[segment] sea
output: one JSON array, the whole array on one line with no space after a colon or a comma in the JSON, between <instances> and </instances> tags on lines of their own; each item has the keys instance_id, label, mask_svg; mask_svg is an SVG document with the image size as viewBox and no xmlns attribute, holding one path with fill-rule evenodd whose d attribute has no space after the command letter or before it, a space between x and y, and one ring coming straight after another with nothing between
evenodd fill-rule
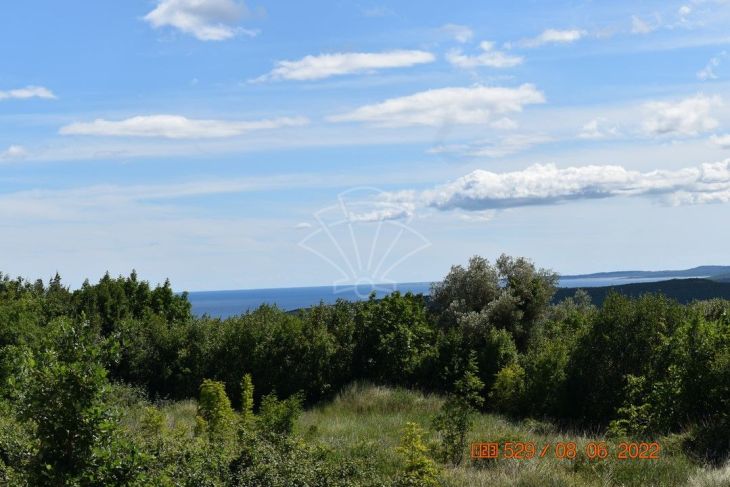
<instances>
[{"instance_id":1,"label":"sea","mask_svg":"<svg viewBox=\"0 0 730 487\"><path fill-rule=\"evenodd\" d=\"M253 310L264 304L275 305L282 310L287 311L310 307L320 303L333 304L339 299L352 301L368 299L371 292L375 292L377 298L383 297L395 291L429 294L431 284L427 282L406 283L359 286L327 286L213 291L190 292L188 297L194 314L199 316L206 315L216 318L226 318ZM665 276L660 278L628 278L624 277L602 278L578 278L560 279L559 286L570 288L607 286L646 282L655 282L674 278Z\"/></svg>"}]
</instances>

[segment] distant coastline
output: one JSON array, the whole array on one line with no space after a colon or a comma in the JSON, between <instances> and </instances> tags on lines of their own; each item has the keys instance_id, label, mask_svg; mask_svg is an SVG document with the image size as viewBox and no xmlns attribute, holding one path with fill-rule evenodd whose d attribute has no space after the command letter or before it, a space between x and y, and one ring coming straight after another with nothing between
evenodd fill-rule
<instances>
[{"instance_id":1,"label":"distant coastline","mask_svg":"<svg viewBox=\"0 0 730 487\"><path fill-rule=\"evenodd\" d=\"M632 296L653 292L661 292L669 297L685 303L693 300L720 297L730 300L730 266L702 266L691 269L659 271L623 271L561 276L555 299L560 300L573 295L577 288L585 289L596 304L600 304L608 293L613 290ZM189 299L192 304L193 314L224 318L252 310L263 304L275 305L286 311L310 307L320 303L333 304L339 299L354 301L367 298L371 291L375 291L377 297L382 297L394 291L428 294L431 283L426 282L380 284L375 286L322 286L190 292Z\"/></svg>"}]
</instances>

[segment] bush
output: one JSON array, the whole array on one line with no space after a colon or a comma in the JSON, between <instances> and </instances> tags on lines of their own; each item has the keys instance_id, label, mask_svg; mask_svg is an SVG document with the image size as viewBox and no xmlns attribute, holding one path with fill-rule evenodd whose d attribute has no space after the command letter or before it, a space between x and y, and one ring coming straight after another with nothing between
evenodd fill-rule
<instances>
[{"instance_id":1,"label":"bush","mask_svg":"<svg viewBox=\"0 0 730 487\"><path fill-rule=\"evenodd\" d=\"M404 472L395 480L395 485L399 487L433 487L439 484L438 480L439 472L435 464L427 455L427 449L422 440L422 431L416 423L408 422L404 427L400 445L397 450L404 459Z\"/></svg>"},{"instance_id":2,"label":"bush","mask_svg":"<svg viewBox=\"0 0 730 487\"><path fill-rule=\"evenodd\" d=\"M216 441L231 441L235 433L235 429L236 417L225 391L225 387L223 383L207 379L200 385L200 395L198 411L198 415L203 421L211 440Z\"/></svg>"},{"instance_id":3,"label":"bush","mask_svg":"<svg viewBox=\"0 0 730 487\"><path fill-rule=\"evenodd\" d=\"M281 435L288 435L292 434L296 420L301 413L302 409L303 398L301 394L296 394L284 400L279 400L274 392L262 398L258 419L258 424L262 431L268 434Z\"/></svg>"},{"instance_id":4,"label":"bush","mask_svg":"<svg viewBox=\"0 0 730 487\"><path fill-rule=\"evenodd\" d=\"M500 370L496 377L489 396L493 406L497 410L508 414L517 415L524 409L525 380L525 371L518 363L513 363Z\"/></svg>"},{"instance_id":5,"label":"bush","mask_svg":"<svg viewBox=\"0 0 730 487\"><path fill-rule=\"evenodd\" d=\"M341 460L333 456L331 451L307 445L300 440L287 437L278 437L274 440L266 435L244 431L241 438L239 456L232 462L230 467L232 474L231 484L241 487L273 487L296 486L321 487L362 487L370 485L377 485L368 471L360 465L347 460Z\"/></svg>"},{"instance_id":6,"label":"bush","mask_svg":"<svg viewBox=\"0 0 730 487\"><path fill-rule=\"evenodd\" d=\"M76 324L64 318L51 324L48 340L48 348L35 355L34 366L30 371L26 383L27 391L24 397L23 418L36 424L35 433L38 443L32 471L34 481L41 484L52 483L71 483L88 472L95 447L107 440L115 424L110 411L105 405L105 396L109 386L106 376L106 370L101 362L101 351L91 327L85 323Z\"/></svg>"}]
</instances>

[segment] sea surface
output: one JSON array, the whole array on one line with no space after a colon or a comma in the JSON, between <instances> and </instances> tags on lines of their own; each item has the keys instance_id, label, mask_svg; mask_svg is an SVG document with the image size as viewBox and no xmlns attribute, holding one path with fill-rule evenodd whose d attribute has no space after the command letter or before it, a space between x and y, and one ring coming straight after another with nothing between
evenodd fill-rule
<instances>
[{"instance_id":1,"label":"sea surface","mask_svg":"<svg viewBox=\"0 0 730 487\"><path fill-rule=\"evenodd\" d=\"M224 318L253 310L263 304L275 305L286 311L309 307L320 303L333 304L338 298L352 301L366 299L373 290L379 298L397 290L403 293L408 292L428 294L431 283L422 282L415 283L383 284L375 287L369 286L329 286L216 291L190 292L189 299L192 305L193 313L199 316L206 314L212 317ZM654 282L672 279L672 277L660 278L579 278L561 279L558 286L570 288L606 286L645 282Z\"/></svg>"}]
</instances>

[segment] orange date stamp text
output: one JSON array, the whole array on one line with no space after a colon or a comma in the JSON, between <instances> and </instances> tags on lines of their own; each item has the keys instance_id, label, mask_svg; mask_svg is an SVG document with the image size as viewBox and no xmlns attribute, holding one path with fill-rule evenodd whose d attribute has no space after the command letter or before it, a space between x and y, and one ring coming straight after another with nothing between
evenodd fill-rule
<instances>
[{"instance_id":1,"label":"orange date stamp text","mask_svg":"<svg viewBox=\"0 0 730 487\"><path fill-rule=\"evenodd\" d=\"M472 443L470 449L470 455L473 460L499 459L529 460L535 458L551 457L562 460L572 460L582 454L590 460L602 460L610 458L621 460L660 460L661 445L656 442L622 442L615 445L610 445L605 442L593 441L580 446L574 442L562 442L538 444L532 442L514 441L506 442L482 442Z\"/></svg>"}]
</instances>

